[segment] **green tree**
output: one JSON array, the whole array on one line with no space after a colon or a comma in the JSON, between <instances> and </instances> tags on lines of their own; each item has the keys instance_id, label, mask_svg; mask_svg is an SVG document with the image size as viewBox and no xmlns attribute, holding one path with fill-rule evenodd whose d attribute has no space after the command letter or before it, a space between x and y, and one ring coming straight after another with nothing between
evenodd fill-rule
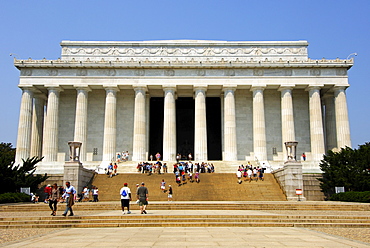
<instances>
[{"instance_id":1,"label":"green tree","mask_svg":"<svg viewBox=\"0 0 370 248\"><path fill-rule=\"evenodd\" d=\"M343 148L338 152L328 151L321 162L320 167L323 172L323 178L319 179L321 182L320 186L325 195L329 196L334 193L335 187L344 187L346 191L370 191L370 143L365 143L364 145L360 145L358 149L353 149L349 147Z\"/></svg>"},{"instance_id":2,"label":"green tree","mask_svg":"<svg viewBox=\"0 0 370 248\"><path fill-rule=\"evenodd\" d=\"M37 163L41 161L44 158L32 157L22 161L22 165L14 165L15 155L15 148L12 147L11 143L0 143L0 193L13 192L19 191L20 187L30 187L33 192L37 189L38 185L47 179L47 175L35 175L36 167Z\"/></svg>"}]
</instances>

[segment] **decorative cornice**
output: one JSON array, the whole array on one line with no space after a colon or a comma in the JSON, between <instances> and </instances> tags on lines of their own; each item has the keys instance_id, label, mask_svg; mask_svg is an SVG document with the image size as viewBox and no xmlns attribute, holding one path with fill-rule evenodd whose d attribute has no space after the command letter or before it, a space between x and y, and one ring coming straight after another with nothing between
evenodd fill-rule
<instances>
[{"instance_id":1,"label":"decorative cornice","mask_svg":"<svg viewBox=\"0 0 370 248\"><path fill-rule=\"evenodd\" d=\"M204 73L204 69L210 69L214 68L219 69L223 68L229 70L228 73L232 73L232 69L254 68L256 69L255 74L261 74L263 68L313 68L310 74L314 76L320 75L320 72L318 68L337 68L336 73L338 76L342 76L346 75L346 71L342 69L348 69L352 67L354 62L353 58L346 60L337 59L333 60L315 60L309 59L304 61L276 60L278 61L268 60L258 61L253 59L243 60L225 60L224 58L204 61L200 60L195 60L194 58L190 60L163 61L144 59L146 60L132 60L126 61L118 59L115 61L107 61L103 59L99 61L94 61L88 60L78 61L73 59L69 61L65 60L34 60L30 59L26 60L14 60L14 65L21 70L21 76L32 76L32 68L39 68L52 69L49 74L50 76L57 75L58 71L56 68L75 69L79 70L78 74L81 76L86 76L86 69L93 68L99 68L106 69L106 74L109 75L115 74L115 69L137 69L138 76L144 76L143 69L164 69L169 70L179 68L179 69L198 68L200 77Z\"/></svg>"}]
</instances>

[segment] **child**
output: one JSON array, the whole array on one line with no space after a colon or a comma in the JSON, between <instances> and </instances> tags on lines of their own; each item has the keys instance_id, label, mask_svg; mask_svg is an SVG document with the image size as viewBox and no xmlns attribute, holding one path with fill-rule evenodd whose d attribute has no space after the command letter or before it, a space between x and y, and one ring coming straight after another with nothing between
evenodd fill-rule
<instances>
[{"instance_id":1,"label":"child","mask_svg":"<svg viewBox=\"0 0 370 248\"><path fill-rule=\"evenodd\" d=\"M172 198L173 192L171 185L169 185L168 194L168 201L172 202Z\"/></svg>"},{"instance_id":2,"label":"child","mask_svg":"<svg viewBox=\"0 0 370 248\"><path fill-rule=\"evenodd\" d=\"M165 183L164 179L162 179L161 186L160 187L163 193L165 193L166 192L165 187Z\"/></svg>"},{"instance_id":3,"label":"child","mask_svg":"<svg viewBox=\"0 0 370 248\"><path fill-rule=\"evenodd\" d=\"M192 183L193 183L192 174L190 171L188 174L188 180Z\"/></svg>"},{"instance_id":4,"label":"child","mask_svg":"<svg viewBox=\"0 0 370 248\"><path fill-rule=\"evenodd\" d=\"M199 173L198 170L195 174L195 180L198 184L200 182L199 177Z\"/></svg>"}]
</instances>

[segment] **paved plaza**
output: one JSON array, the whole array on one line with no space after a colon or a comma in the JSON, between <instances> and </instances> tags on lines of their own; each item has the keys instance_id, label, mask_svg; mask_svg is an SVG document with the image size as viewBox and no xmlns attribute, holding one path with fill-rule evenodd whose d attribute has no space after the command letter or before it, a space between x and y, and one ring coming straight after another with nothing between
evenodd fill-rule
<instances>
[{"instance_id":1,"label":"paved plaza","mask_svg":"<svg viewBox=\"0 0 370 248\"><path fill-rule=\"evenodd\" d=\"M307 247L370 247L370 244L350 240L340 237L326 234L302 228L287 228L257 227L238 228L208 227L166 227L158 227L152 228L84 228L64 229L50 233L44 236L35 237L11 244L6 245L6 247L109 247L235 247Z\"/></svg>"},{"instance_id":2,"label":"paved plaza","mask_svg":"<svg viewBox=\"0 0 370 248\"><path fill-rule=\"evenodd\" d=\"M111 228L58 228L10 229L0 229L0 236L11 233L16 236L21 232L36 233L25 238L3 243L0 247L177 247L255 247L334 247L338 248L345 247L370 247L369 243L358 241L355 236L347 238L343 234L352 232L364 236L369 235L369 228L319 228L313 229L293 227L182 227L177 227L133 227ZM165 215L177 216L182 215L205 215L203 216L220 215L273 215L286 214L286 211L228 210L153 210L149 208L147 217ZM122 216L122 211L116 210L104 210L106 211L76 212L76 216ZM45 211L37 212L1 212L0 216L23 216L31 213L32 216L47 216ZM350 211L346 212L334 212L330 214L345 215L358 214ZM294 214L306 215L308 211L290 211ZM319 215L329 215L328 211L313 211ZM139 210L132 210L131 216L140 216ZM336 235L328 234L327 229L332 229ZM368 211L360 211L365 215L369 215Z\"/></svg>"}]
</instances>

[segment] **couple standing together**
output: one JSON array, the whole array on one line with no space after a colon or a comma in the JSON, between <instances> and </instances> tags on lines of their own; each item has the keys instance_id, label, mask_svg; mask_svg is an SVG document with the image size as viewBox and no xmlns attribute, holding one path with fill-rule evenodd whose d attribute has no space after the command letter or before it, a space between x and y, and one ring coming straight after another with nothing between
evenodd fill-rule
<instances>
[{"instance_id":1,"label":"couple standing together","mask_svg":"<svg viewBox=\"0 0 370 248\"><path fill-rule=\"evenodd\" d=\"M141 214L147 214L146 209L147 204L148 206L148 190L145 186L145 182L142 182L140 187L137 188L137 192L136 193ZM131 191L127 183L124 183L124 187L122 187L120 191L121 199L121 203L123 214L126 214L124 209L126 206L127 210L127 214L131 213L129 206L130 208L131 195Z\"/></svg>"}]
</instances>

